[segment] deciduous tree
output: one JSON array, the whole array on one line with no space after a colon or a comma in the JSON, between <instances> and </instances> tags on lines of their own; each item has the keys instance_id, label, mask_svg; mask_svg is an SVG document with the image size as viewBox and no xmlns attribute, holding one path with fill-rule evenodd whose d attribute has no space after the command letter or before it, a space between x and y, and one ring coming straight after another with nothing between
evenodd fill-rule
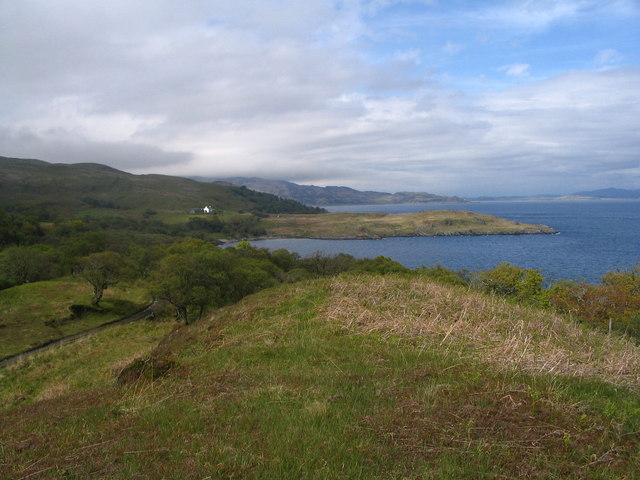
<instances>
[{"instance_id":1,"label":"deciduous tree","mask_svg":"<svg viewBox=\"0 0 640 480\"><path fill-rule=\"evenodd\" d=\"M101 300L105 290L127 276L129 272L129 264L120 254L110 251L95 253L83 258L80 262L81 268L80 276L90 283L93 289L92 305L97 306Z\"/></svg>"}]
</instances>

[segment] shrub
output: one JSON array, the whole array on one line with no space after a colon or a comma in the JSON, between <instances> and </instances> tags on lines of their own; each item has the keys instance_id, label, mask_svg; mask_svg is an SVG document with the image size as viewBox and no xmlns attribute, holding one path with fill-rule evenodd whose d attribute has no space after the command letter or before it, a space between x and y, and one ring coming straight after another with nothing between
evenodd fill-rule
<instances>
[{"instance_id":1,"label":"shrub","mask_svg":"<svg viewBox=\"0 0 640 480\"><path fill-rule=\"evenodd\" d=\"M468 272L466 271L459 271L457 272L446 268L439 264L431 267L422 266L416 270L420 275L440 283L455 286L465 286L469 285Z\"/></svg>"},{"instance_id":2,"label":"shrub","mask_svg":"<svg viewBox=\"0 0 640 480\"><path fill-rule=\"evenodd\" d=\"M529 303L540 303L543 297L542 295L544 279L539 270L527 269L512 265L507 262L501 262L495 268L481 272L477 276L478 281L477 283L482 290L503 296L510 297Z\"/></svg>"}]
</instances>

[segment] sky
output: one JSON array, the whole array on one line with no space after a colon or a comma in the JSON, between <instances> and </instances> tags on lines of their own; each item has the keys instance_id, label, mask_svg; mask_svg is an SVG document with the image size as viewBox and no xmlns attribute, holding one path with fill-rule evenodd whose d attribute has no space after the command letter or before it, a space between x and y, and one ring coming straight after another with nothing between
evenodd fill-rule
<instances>
[{"instance_id":1,"label":"sky","mask_svg":"<svg viewBox=\"0 0 640 480\"><path fill-rule=\"evenodd\" d=\"M80 0L0 0L0 155L62 163L99 162L128 172L210 177L253 176L318 185L344 185L363 190L420 191L461 196L559 194L607 187L640 188L640 0L111 0L104 2Z\"/></svg>"}]
</instances>

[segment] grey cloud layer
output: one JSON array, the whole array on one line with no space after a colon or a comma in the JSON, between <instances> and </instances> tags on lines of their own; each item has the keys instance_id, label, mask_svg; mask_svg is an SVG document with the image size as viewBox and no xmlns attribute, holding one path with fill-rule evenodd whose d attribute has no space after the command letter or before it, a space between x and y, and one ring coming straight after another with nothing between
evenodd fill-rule
<instances>
[{"instance_id":1,"label":"grey cloud layer","mask_svg":"<svg viewBox=\"0 0 640 480\"><path fill-rule=\"evenodd\" d=\"M427 78L409 75L414 64L407 58L375 61L368 55L367 28L363 21L381 2L345 2L341 10L322 0L299 2L188 2L128 1L108 2L108 6L93 2L20 0L0 3L0 56L7 64L0 78L0 143L4 154L64 162L92 161L131 171L211 176L258 175L319 184L341 184L387 190L424 190L456 194L507 193L566 190L568 177L577 189L613 185L633 187L640 181L638 135L634 126L640 116L640 70L636 68L575 72L478 98L468 98ZM570 14L558 6L557 15ZM570 6L586 2L563 2Z\"/></svg>"}]
</instances>

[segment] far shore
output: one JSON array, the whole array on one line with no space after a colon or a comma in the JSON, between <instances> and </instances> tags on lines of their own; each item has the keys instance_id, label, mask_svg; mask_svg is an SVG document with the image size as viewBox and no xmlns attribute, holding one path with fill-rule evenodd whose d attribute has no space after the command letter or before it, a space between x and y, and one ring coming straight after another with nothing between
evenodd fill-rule
<instances>
[{"instance_id":1,"label":"far shore","mask_svg":"<svg viewBox=\"0 0 640 480\"><path fill-rule=\"evenodd\" d=\"M339 212L311 215L273 215L264 220L267 234L259 239L288 238L300 238L326 240L380 239L394 237L470 236L552 234L559 233L549 226L528 224L512 221L490 215L478 214L463 210L426 210L415 213L394 214L380 213L351 213Z\"/></svg>"}]
</instances>

